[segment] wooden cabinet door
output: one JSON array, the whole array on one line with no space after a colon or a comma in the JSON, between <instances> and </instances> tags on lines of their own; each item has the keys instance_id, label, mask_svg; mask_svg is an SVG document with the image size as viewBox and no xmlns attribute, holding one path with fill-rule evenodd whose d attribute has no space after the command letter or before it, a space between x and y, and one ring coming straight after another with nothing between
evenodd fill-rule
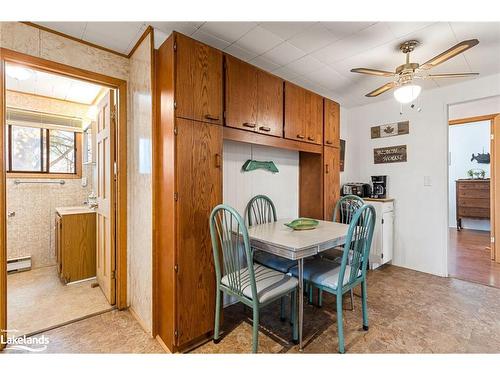
<instances>
[{"instance_id":1,"label":"wooden cabinet door","mask_svg":"<svg viewBox=\"0 0 500 375\"><path fill-rule=\"evenodd\" d=\"M306 98L306 90L289 82L285 82L285 117L284 130L285 138L304 141L306 140L306 124L305 120L306 116L305 112Z\"/></svg>"},{"instance_id":2,"label":"wooden cabinet door","mask_svg":"<svg viewBox=\"0 0 500 375\"><path fill-rule=\"evenodd\" d=\"M213 123L222 125L222 71L223 67L222 56L222 52L185 36L176 33L175 55L176 53L175 113L177 117Z\"/></svg>"},{"instance_id":3,"label":"wooden cabinet door","mask_svg":"<svg viewBox=\"0 0 500 375\"><path fill-rule=\"evenodd\" d=\"M323 98L315 93L305 90L305 104L304 108L306 116L305 118L306 128L306 141L311 142L309 143L323 144Z\"/></svg>"},{"instance_id":4,"label":"wooden cabinet door","mask_svg":"<svg viewBox=\"0 0 500 375\"><path fill-rule=\"evenodd\" d=\"M340 147L340 105L334 101L324 98L324 144L327 146Z\"/></svg>"},{"instance_id":5,"label":"wooden cabinet door","mask_svg":"<svg viewBox=\"0 0 500 375\"><path fill-rule=\"evenodd\" d=\"M254 131L257 129L257 119L258 103L257 99L258 93L258 69L249 64L230 56L225 55L225 60L225 106L226 112L225 121L225 125L231 127Z\"/></svg>"},{"instance_id":6,"label":"wooden cabinet door","mask_svg":"<svg viewBox=\"0 0 500 375\"><path fill-rule=\"evenodd\" d=\"M277 77L260 70L258 70L258 104L257 127L258 132L275 136L283 137L283 80Z\"/></svg>"},{"instance_id":7,"label":"wooden cabinet door","mask_svg":"<svg viewBox=\"0 0 500 375\"><path fill-rule=\"evenodd\" d=\"M334 207L340 196L340 151L338 148L330 147L324 147L323 159L324 167L324 220L332 220Z\"/></svg>"},{"instance_id":8,"label":"wooden cabinet door","mask_svg":"<svg viewBox=\"0 0 500 375\"><path fill-rule=\"evenodd\" d=\"M213 330L215 303L215 274L209 227L209 217L212 209L222 201L222 127L214 125L181 119L177 119L176 154L176 190L177 194L176 211L177 222L176 271L176 316L177 346L181 346Z\"/></svg>"}]
</instances>

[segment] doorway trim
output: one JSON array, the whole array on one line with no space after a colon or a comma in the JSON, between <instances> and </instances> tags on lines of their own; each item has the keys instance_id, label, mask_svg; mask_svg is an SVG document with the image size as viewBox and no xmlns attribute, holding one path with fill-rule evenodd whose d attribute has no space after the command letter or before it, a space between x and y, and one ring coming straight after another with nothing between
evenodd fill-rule
<instances>
[{"instance_id":1,"label":"doorway trim","mask_svg":"<svg viewBox=\"0 0 500 375\"><path fill-rule=\"evenodd\" d=\"M5 88L4 75L6 62L21 64L35 69L90 82L116 90L118 111L116 125L116 161L117 165L116 188L116 231L115 235L116 239L115 247L116 255L116 308L121 309L127 308L127 148L127 81L71 66L21 53L0 47L0 125L4 130L5 98ZM7 326L7 280L6 263L7 259L6 218L6 181L4 132L3 129L0 133L0 259L0 338L4 335L3 331ZM1 340L0 345L0 351L3 347Z\"/></svg>"},{"instance_id":2,"label":"doorway trim","mask_svg":"<svg viewBox=\"0 0 500 375\"><path fill-rule=\"evenodd\" d=\"M483 121L490 121L490 153L491 157L490 162L490 238L496 238L495 228L497 217L500 221L500 213L497 209L498 205L495 198L496 181L498 178L495 173L495 166L500 164L500 147L498 141L494 138L495 130L495 118L499 116L500 113L495 113L491 114L457 119L447 121L449 126L458 125ZM492 261L500 263L500 245L495 245L500 238L500 236L496 241L490 243L490 256ZM448 249L447 247L447 266L448 264ZM448 151L449 149L449 139L448 137ZM498 135L498 129L496 131Z\"/></svg>"}]
</instances>

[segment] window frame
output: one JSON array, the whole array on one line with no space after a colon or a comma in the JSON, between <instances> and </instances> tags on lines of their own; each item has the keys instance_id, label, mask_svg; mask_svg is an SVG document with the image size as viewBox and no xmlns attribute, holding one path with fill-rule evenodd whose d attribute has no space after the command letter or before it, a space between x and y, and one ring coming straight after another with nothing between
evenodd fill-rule
<instances>
[{"instance_id":1,"label":"window frame","mask_svg":"<svg viewBox=\"0 0 500 375\"><path fill-rule=\"evenodd\" d=\"M20 125L10 124L7 121L7 152L6 169L7 177L26 178L50 178L79 179L82 175L82 137L81 133L73 130L74 137L75 171L71 173L69 172L50 172L50 128L44 127L40 127L40 142L41 164L40 171L17 171L12 169L12 126L18 126ZM61 129L63 131L71 132L71 129ZM46 141L45 148L44 145L44 132ZM36 129L38 127L33 126L32 129ZM44 166L47 171L44 171ZM45 152L46 157L43 156ZM58 129L51 129L54 130L60 130Z\"/></svg>"}]
</instances>

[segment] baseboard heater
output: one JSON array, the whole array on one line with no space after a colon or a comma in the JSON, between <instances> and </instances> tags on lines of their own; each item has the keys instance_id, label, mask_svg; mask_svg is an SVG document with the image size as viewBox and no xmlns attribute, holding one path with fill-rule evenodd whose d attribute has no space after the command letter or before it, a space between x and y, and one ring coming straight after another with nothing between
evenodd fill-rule
<instances>
[{"instance_id":1,"label":"baseboard heater","mask_svg":"<svg viewBox=\"0 0 500 375\"><path fill-rule=\"evenodd\" d=\"M31 270L32 264L31 256L27 256L25 257L21 257L9 259L7 261L7 272L9 273L13 273Z\"/></svg>"}]
</instances>

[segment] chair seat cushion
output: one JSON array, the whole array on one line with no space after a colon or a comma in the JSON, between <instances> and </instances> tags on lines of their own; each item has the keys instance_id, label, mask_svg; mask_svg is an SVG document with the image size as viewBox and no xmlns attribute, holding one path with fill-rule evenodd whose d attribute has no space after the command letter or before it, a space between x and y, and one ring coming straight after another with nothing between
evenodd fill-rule
<instances>
[{"instance_id":1,"label":"chair seat cushion","mask_svg":"<svg viewBox=\"0 0 500 375\"><path fill-rule=\"evenodd\" d=\"M305 263L304 268L304 279L312 282L315 284L336 290L338 285L340 269L340 264L331 260L314 258L315 259ZM351 267L347 264L345 271L342 286L348 284L351 271ZM298 268L294 266L290 271L293 276L298 276ZM358 276L361 276L361 271L358 271Z\"/></svg>"},{"instance_id":2,"label":"chair seat cushion","mask_svg":"<svg viewBox=\"0 0 500 375\"><path fill-rule=\"evenodd\" d=\"M298 280L294 277L274 270L259 264L254 264L254 269L257 293L259 303L264 303L280 296L284 295L297 288ZM239 271L242 287L242 291L245 296L250 299L253 299L248 268L246 267ZM221 279L221 283L227 287L231 288L229 280L237 279L236 275L233 279L232 275L226 275Z\"/></svg>"},{"instance_id":3,"label":"chair seat cushion","mask_svg":"<svg viewBox=\"0 0 500 375\"><path fill-rule=\"evenodd\" d=\"M262 251L255 250L253 257L254 261L263 265L267 267L281 272L286 273L294 266L297 264L297 261L291 260L277 256L271 254L266 252Z\"/></svg>"}]
</instances>

